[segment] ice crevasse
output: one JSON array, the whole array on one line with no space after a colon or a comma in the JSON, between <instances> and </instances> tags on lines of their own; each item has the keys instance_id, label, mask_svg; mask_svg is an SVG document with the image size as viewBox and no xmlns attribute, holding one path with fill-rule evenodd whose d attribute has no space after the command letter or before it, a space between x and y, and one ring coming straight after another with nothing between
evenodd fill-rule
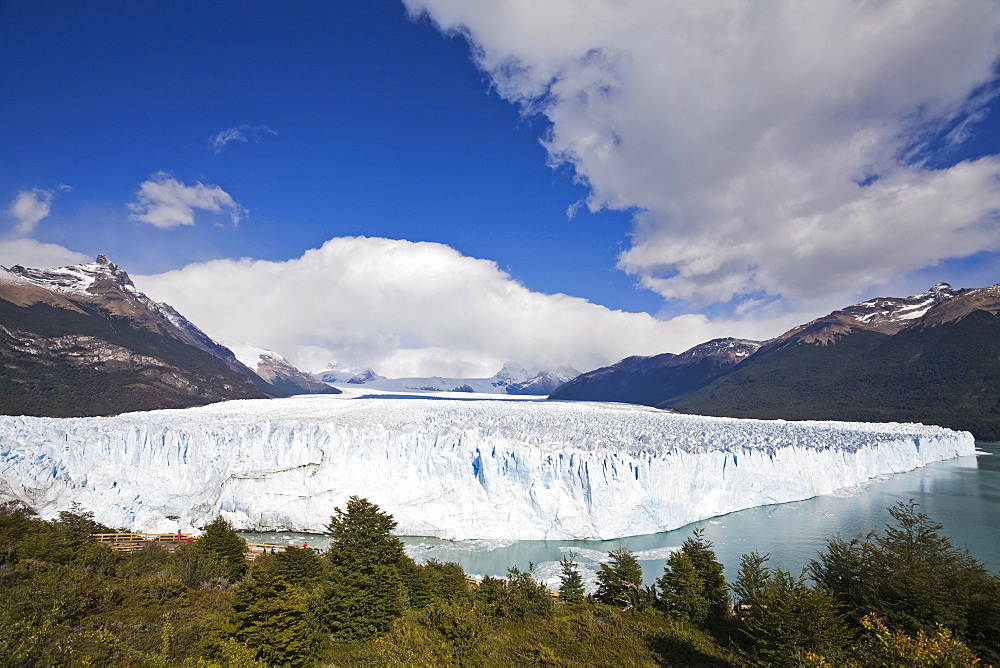
<instances>
[{"instance_id":1,"label":"ice crevasse","mask_svg":"<svg viewBox=\"0 0 1000 668\"><path fill-rule=\"evenodd\" d=\"M188 409L154 411L99 418L0 417L0 500L19 499L47 518L77 502L107 526L166 532L203 526L220 514L239 529L320 531L351 494L367 498L395 517L400 534L453 538L556 539L609 538L666 531L697 520L755 506L804 499L936 461L975 453L971 434L917 424L760 421L678 415L639 406L571 402L471 400L313 395L276 400L244 400Z\"/></svg>"}]
</instances>

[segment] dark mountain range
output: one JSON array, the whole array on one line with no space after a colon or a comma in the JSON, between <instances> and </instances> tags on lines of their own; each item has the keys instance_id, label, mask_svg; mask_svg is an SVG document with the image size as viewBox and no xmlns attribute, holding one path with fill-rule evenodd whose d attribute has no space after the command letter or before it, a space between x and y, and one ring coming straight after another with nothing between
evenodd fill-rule
<instances>
[{"instance_id":1,"label":"dark mountain range","mask_svg":"<svg viewBox=\"0 0 1000 668\"><path fill-rule=\"evenodd\" d=\"M138 291L126 273L102 255L93 263L43 270L15 266L9 270L0 268L0 413L54 416L104 415L137 410L191 406L238 398L262 398L287 395L239 362L233 353L210 338L168 305L157 303Z\"/></svg>"},{"instance_id":2,"label":"dark mountain range","mask_svg":"<svg viewBox=\"0 0 1000 668\"><path fill-rule=\"evenodd\" d=\"M572 398L627 401L639 395L642 403L687 413L723 416L772 419L824 419L870 421L916 421L970 431L979 439L1000 440L1000 286L956 291L941 283L924 294L906 298L884 298L856 304L793 329L761 346L757 352L726 368L699 387L679 394L675 384L664 384L657 392L640 373L641 382L625 383L617 397L606 394ZM552 397L565 398L561 388Z\"/></svg>"},{"instance_id":3,"label":"dark mountain range","mask_svg":"<svg viewBox=\"0 0 1000 668\"><path fill-rule=\"evenodd\" d=\"M551 399L607 401L653 405L691 392L703 386L757 351L761 344L753 341L727 338L713 340L694 347L680 354L666 353L650 357L629 357L613 365L582 374L554 390L550 396Z\"/></svg>"}]
</instances>

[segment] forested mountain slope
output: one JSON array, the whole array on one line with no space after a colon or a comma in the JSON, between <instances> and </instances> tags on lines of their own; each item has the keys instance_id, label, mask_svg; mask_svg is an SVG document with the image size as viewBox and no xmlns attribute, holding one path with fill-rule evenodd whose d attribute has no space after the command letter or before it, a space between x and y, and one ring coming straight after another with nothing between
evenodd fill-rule
<instances>
[{"instance_id":1,"label":"forested mountain slope","mask_svg":"<svg viewBox=\"0 0 1000 668\"><path fill-rule=\"evenodd\" d=\"M759 342L728 338L713 340L690 349L681 354L666 353L650 357L629 357L613 365L582 374L558 388L550 395L550 399L605 401L655 405L668 399L684 395L703 386L755 352L760 346Z\"/></svg>"},{"instance_id":2,"label":"forested mountain slope","mask_svg":"<svg viewBox=\"0 0 1000 668\"><path fill-rule=\"evenodd\" d=\"M555 391L550 398L641 403L686 413L763 419L830 419L854 421L916 421L970 431L980 439L1000 441L1000 285L977 289L956 290L940 283L923 294L901 298L881 298L855 304L799 326L762 345L754 352L711 367L695 357L682 365L680 359L719 340L700 345L681 355L662 355L650 358L629 358L613 366L587 373Z\"/></svg>"}]
</instances>

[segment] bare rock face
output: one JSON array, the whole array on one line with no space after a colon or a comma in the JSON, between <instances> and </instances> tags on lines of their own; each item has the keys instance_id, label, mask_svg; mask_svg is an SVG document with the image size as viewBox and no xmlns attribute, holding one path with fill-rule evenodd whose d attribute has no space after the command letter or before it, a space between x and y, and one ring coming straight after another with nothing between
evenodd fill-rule
<instances>
[{"instance_id":1,"label":"bare rock face","mask_svg":"<svg viewBox=\"0 0 1000 668\"><path fill-rule=\"evenodd\" d=\"M102 415L129 411L197 405L237 398L261 398L286 395L239 362L230 350L220 345L170 307L152 300L137 289L127 274L102 254L92 263L43 270L17 266L0 270L0 409L3 413L60 416Z\"/></svg>"}]
</instances>

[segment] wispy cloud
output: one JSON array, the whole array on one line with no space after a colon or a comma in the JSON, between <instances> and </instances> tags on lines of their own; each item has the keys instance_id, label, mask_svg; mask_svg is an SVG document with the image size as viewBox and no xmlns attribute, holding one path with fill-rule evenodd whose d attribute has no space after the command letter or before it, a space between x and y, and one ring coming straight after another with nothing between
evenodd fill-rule
<instances>
[{"instance_id":1,"label":"wispy cloud","mask_svg":"<svg viewBox=\"0 0 1000 668\"><path fill-rule=\"evenodd\" d=\"M130 219L150 224L159 228L168 228L195 224L195 209L218 213L228 212L234 225L238 224L249 212L219 186L197 182L193 185L186 185L165 172L161 171L152 175L148 180L143 182L137 192L137 202L127 204L132 213Z\"/></svg>"},{"instance_id":2,"label":"wispy cloud","mask_svg":"<svg viewBox=\"0 0 1000 668\"><path fill-rule=\"evenodd\" d=\"M237 141L247 143L251 137L255 142L259 142L260 135L267 134L278 136L277 132L265 125L258 125L254 126L246 125L240 125L225 129L210 138L209 142L216 154L220 153L230 142Z\"/></svg>"},{"instance_id":3,"label":"wispy cloud","mask_svg":"<svg viewBox=\"0 0 1000 668\"><path fill-rule=\"evenodd\" d=\"M838 293L844 299L942 261L1000 249L1000 155L933 169L910 149L928 146L928 136L954 126L950 141L965 141L985 116L983 109L1000 51L1000 5L990 0L891 0L865 4L849 0L704 3L552 0L538 3L463 3L452 0L404 0L413 14L426 13L445 32L469 39L474 57L498 93L528 112L544 115L551 123L543 141L553 165L570 165L589 190L588 208L634 211L631 245L620 257L620 267L663 296L697 305L737 303L764 295L799 302Z\"/></svg>"},{"instance_id":4,"label":"wispy cloud","mask_svg":"<svg viewBox=\"0 0 1000 668\"><path fill-rule=\"evenodd\" d=\"M39 222L50 214L53 191L39 188L33 188L21 191L15 196L8 209L8 214L17 221L16 226L11 234L16 237L23 237L28 236L32 233Z\"/></svg>"}]
</instances>

